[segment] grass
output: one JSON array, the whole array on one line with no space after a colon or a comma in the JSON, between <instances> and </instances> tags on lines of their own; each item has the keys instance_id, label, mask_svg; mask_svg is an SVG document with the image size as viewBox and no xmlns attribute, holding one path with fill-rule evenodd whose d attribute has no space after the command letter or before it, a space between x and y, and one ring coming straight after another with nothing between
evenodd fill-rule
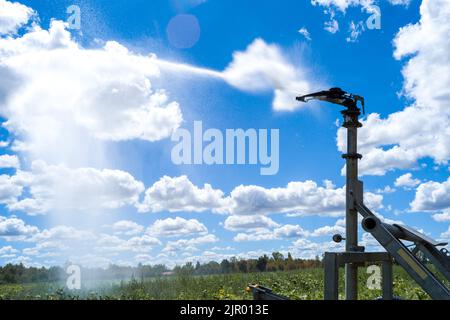
<instances>
[{"instance_id":1,"label":"grass","mask_svg":"<svg viewBox=\"0 0 450 320\"><path fill-rule=\"evenodd\" d=\"M252 295L245 290L248 283L260 284L270 288L275 292L297 300L323 300L323 269L313 269L284 272L243 274L233 274L206 276L177 276L169 278L156 278L106 283L99 284L93 289L85 288L79 291L67 291L61 283L23 284L0 285L0 299L29 300L105 299L136 300L177 300L181 299L198 300L245 300L252 299ZM427 294L415 284L401 268L395 267L394 272L394 294L403 299L409 299L418 300L429 299ZM371 300L381 296L381 290L369 290L366 285L368 276L363 268L359 274L359 298ZM343 293L343 274L341 274L340 292ZM93 288L92 284L88 287Z\"/></svg>"}]
</instances>

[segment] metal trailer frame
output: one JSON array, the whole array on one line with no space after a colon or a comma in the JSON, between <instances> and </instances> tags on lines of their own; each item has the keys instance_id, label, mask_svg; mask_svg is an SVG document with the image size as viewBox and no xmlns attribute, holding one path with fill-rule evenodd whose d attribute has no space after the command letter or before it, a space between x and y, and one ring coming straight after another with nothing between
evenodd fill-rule
<instances>
[{"instance_id":1,"label":"metal trailer frame","mask_svg":"<svg viewBox=\"0 0 450 320\"><path fill-rule=\"evenodd\" d=\"M383 224L364 204L363 197L364 188L363 182L358 179L358 160L362 159L362 155L357 152L357 130L363 126L359 121L361 111L356 103L361 100L364 112L364 98L354 95L350 95L338 88L335 88L299 98L297 99L305 102L309 99L316 99L342 105L348 109L341 112L344 118L343 127L347 129L347 153L342 156L346 161L346 251L342 253L325 253L324 265L325 269L324 290L324 299L329 300L339 300L339 267L345 266L345 294L346 300L358 300L357 274L359 265L369 262L382 262L382 281L383 299L393 300L392 277L392 269L393 259L398 262L417 283L434 299L441 299L450 300L450 291L415 255L420 250L428 260L450 281L450 253L445 249L438 251L435 247L447 245L444 243L438 243L415 230L405 226ZM363 228L373 236L388 252L382 253L364 253L365 248L358 245L358 212L364 217L362 224ZM410 251L400 240L414 241L415 247L414 252ZM343 238L338 236L338 240Z\"/></svg>"},{"instance_id":2,"label":"metal trailer frame","mask_svg":"<svg viewBox=\"0 0 450 320\"><path fill-rule=\"evenodd\" d=\"M357 106L360 101L364 114L364 97L347 93L339 88L332 89L298 97L298 101L307 102L314 99L334 103L347 108L341 112L344 118L343 127L347 129L347 153L342 156L346 161L346 239L345 252L326 252L324 258L324 296L325 300L339 300L339 267L345 267L345 300L358 300L357 282L358 267L364 263L382 262L382 285L383 299L389 300L393 299L393 263L394 259L415 280L432 299L450 300L450 291L443 282L436 277L427 266L427 262L418 258L417 253L421 252L426 259L450 282L450 252L444 248L440 250L436 248L448 244L438 242L409 227L384 223L364 205L363 196L363 182L358 179L358 160L362 159L362 155L357 152L358 129L363 125L358 121L362 110ZM362 227L368 232L385 248L387 252L366 253L364 247L358 245L358 213L363 216ZM284 300L288 298L274 294L270 289L257 286L249 286L256 300ZM414 248L411 252L401 240L409 241L414 243ZM344 238L340 235L334 235L333 240L340 243Z\"/></svg>"},{"instance_id":3,"label":"metal trailer frame","mask_svg":"<svg viewBox=\"0 0 450 320\"><path fill-rule=\"evenodd\" d=\"M350 263L354 264L355 266L362 265L368 262L382 262L382 300L391 300L394 298L393 293L393 260L391 255L387 253L381 252L366 253L360 252L356 253L352 252L348 252L336 253L326 252L324 258L324 268L325 272L324 279L324 300L339 300L339 268Z\"/></svg>"}]
</instances>

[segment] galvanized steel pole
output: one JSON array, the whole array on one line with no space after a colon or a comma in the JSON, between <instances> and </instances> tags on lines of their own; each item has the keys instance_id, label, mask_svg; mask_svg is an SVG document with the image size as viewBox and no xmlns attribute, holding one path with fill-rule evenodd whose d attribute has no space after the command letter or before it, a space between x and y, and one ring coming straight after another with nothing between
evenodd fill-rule
<instances>
[{"instance_id":1,"label":"galvanized steel pole","mask_svg":"<svg viewBox=\"0 0 450 320\"><path fill-rule=\"evenodd\" d=\"M353 194L358 182L358 160L363 157L357 153L357 129L363 126L358 120L361 111L357 108L355 101L355 106L343 111L344 121L343 127L347 128L347 154L343 155L346 160L346 252L353 252L358 251L358 213L356 207L355 209ZM347 263L345 266L345 282L346 300L356 300L358 297L357 287L358 271L357 265L353 263Z\"/></svg>"}]
</instances>

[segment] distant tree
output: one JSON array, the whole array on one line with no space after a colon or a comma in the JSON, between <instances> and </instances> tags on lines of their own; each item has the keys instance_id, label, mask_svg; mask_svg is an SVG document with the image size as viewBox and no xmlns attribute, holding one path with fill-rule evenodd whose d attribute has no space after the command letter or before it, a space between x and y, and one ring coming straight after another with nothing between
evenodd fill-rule
<instances>
[{"instance_id":1,"label":"distant tree","mask_svg":"<svg viewBox=\"0 0 450 320\"><path fill-rule=\"evenodd\" d=\"M256 265L258 270L262 272L266 271L267 267L267 266L269 259L267 255L261 256L263 257L258 258Z\"/></svg>"},{"instance_id":2,"label":"distant tree","mask_svg":"<svg viewBox=\"0 0 450 320\"><path fill-rule=\"evenodd\" d=\"M221 267L221 272L224 273L230 273L231 271L231 263L226 259L222 260L222 261L220 265Z\"/></svg>"}]
</instances>

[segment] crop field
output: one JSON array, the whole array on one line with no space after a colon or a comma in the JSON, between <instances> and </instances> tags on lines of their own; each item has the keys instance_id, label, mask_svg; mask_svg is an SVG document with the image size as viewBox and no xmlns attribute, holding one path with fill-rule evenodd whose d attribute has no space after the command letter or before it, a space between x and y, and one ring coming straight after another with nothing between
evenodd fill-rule
<instances>
[{"instance_id":1,"label":"crop field","mask_svg":"<svg viewBox=\"0 0 450 320\"><path fill-rule=\"evenodd\" d=\"M321 268L284 272L275 272L215 275L209 276L179 276L160 278L121 280L96 284L84 284L81 291L70 291L64 288L64 283L7 284L9 285L0 285L0 299L33 300L101 299L116 300L176 300L180 299L199 300L247 300L252 299L252 295L245 290L248 283L265 285L278 293L297 300L318 300L323 299L323 272ZM394 295L404 299L422 300L428 298L427 294L420 289L400 268L395 268L394 275ZM366 285L368 276L363 269L359 274L359 299L375 299L381 296L381 290L370 290ZM344 286L342 274L341 279L341 294Z\"/></svg>"}]
</instances>

